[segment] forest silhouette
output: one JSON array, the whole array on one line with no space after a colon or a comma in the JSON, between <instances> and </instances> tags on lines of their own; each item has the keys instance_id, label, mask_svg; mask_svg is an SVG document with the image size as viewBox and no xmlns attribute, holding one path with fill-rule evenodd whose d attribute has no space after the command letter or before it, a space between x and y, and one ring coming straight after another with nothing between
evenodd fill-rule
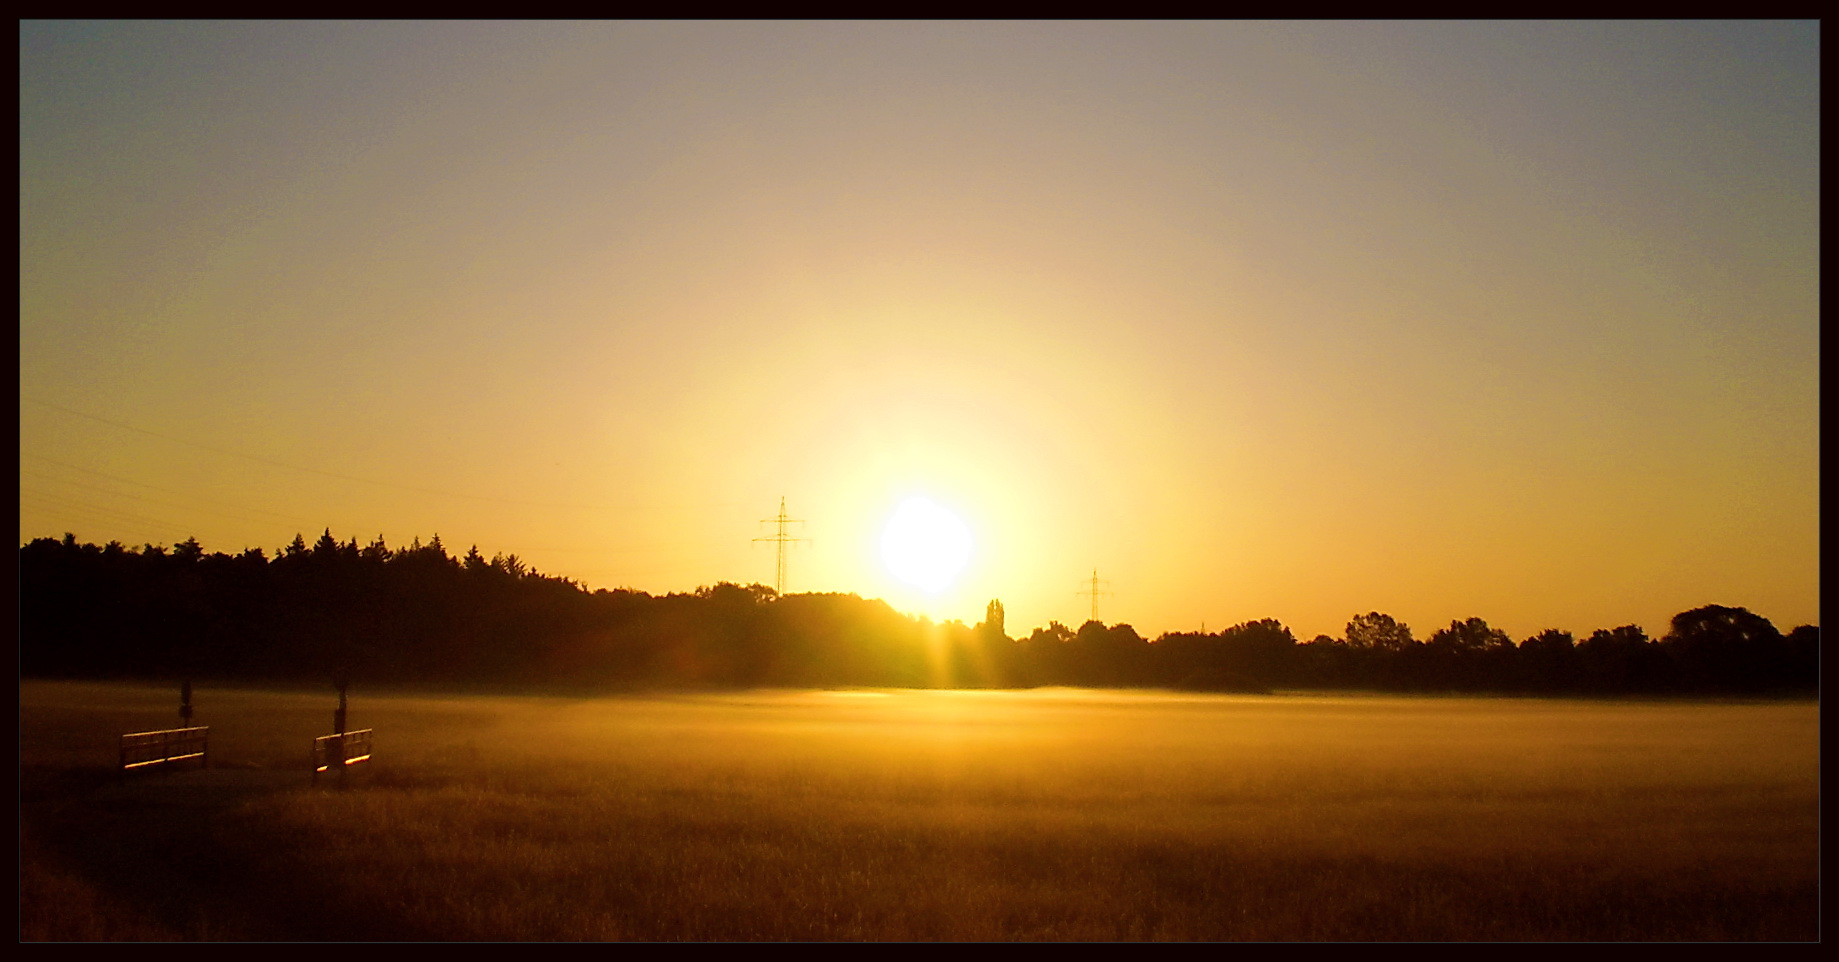
<instances>
[{"instance_id":1,"label":"forest silhouette","mask_svg":"<svg viewBox=\"0 0 1839 962\"><path fill-rule=\"evenodd\" d=\"M170 547L79 544L74 535L32 540L20 550L20 668L22 676L318 682L335 676L369 684L425 683L608 690L655 687L1146 687L1252 692L1296 688L1555 694L1806 694L1818 688L1819 629L1807 624L1785 633L1745 608L1710 605L1679 613L1659 640L1633 625L1597 630L1581 641L1562 629L1545 630L1518 642L1478 617L1452 622L1420 642L1408 626L1379 611L1354 615L1341 638L1321 634L1303 643L1274 618L1244 622L1214 633L1181 632L1146 639L1128 624L1050 625L1010 638L998 600L976 626L906 616L882 601L835 593L779 594L766 586L725 583L659 596L628 589L590 591L571 579L538 573L515 555L450 554L439 538L392 549L383 542L338 541L328 530L311 546L300 535L278 552L206 553L195 538Z\"/></svg>"}]
</instances>

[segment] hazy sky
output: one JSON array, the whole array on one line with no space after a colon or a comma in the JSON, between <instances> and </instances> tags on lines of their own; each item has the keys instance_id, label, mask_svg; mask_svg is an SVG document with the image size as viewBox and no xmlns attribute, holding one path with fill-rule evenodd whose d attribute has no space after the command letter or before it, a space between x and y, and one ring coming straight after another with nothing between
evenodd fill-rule
<instances>
[{"instance_id":1,"label":"hazy sky","mask_svg":"<svg viewBox=\"0 0 1839 962\"><path fill-rule=\"evenodd\" d=\"M1275 616L1305 639L1375 609L1429 632L1476 615L1514 635L1639 623L1658 636L1673 613L1708 603L1747 607L1786 628L1818 620L1819 27L1817 23L1357 24L270 24L25 22L21 26L20 536L276 549L298 533L517 553L544 572L664 594L722 581L773 583L772 525L781 497L799 520L786 589L884 596L899 609L974 622L1001 597L1011 634L1088 616L1081 579L1104 578L1099 617L1148 635ZM914 493L961 516L976 543L968 570L937 597L900 585L879 560L881 526Z\"/></svg>"}]
</instances>

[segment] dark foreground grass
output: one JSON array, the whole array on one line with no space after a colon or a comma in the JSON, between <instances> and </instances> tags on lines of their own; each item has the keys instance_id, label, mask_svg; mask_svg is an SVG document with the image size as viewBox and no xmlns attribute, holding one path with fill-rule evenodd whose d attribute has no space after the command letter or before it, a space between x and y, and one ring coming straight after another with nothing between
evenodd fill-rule
<instances>
[{"instance_id":1,"label":"dark foreground grass","mask_svg":"<svg viewBox=\"0 0 1839 962\"><path fill-rule=\"evenodd\" d=\"M788 693L604 700L398 697L354 701L354 721L378 729L378 760L343 791L309 787L303 759L326 697L247 692L212 693L221 769L112 782L105 774L111 726L168 694L109 686L22 685L22 936L27 939L1268 940L1807 940L1818 938L1816 704L1655 704L1371 698L1174 696L1151 693Z\"/></svg>"}]
</instances>

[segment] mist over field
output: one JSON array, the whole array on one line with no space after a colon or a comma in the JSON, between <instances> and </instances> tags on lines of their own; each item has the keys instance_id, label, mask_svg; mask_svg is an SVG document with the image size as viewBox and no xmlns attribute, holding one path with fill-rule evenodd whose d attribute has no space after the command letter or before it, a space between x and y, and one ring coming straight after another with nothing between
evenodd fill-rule
<instances>
[{"instance_id":1,"label":"mist over field","mask_svg":"<svg viewBox=\"0 0 1839 962\"><path fill-rule=\"evenodd\" d=\"M322 692L200 691L199 721L213 725L214 770L92 786L74 802L69 789L111 762L111 733L163 722L171 692L115 685L27 682L20 687L27 868L21 906L27 938L80 937L81 922L46 910L34 890L78 889L105 918L145 926L113 937L479 939L1807 939L1817 937L1818 705L1805 702L1594 701L1318 695L1244 696L1133 691L768 691L605 698L467 696L354 692L351 724L376 729L376 757L341 791L308 787L305 743L324 728L332 699ZM130 832L120 813L131 804L172 826Z\"/></svg>"}]
</instances>

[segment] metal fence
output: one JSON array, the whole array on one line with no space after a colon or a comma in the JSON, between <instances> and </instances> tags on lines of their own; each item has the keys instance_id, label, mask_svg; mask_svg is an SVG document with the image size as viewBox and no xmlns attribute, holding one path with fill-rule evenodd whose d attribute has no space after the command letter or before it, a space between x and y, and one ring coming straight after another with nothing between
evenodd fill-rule
<instances>
[{"instance_id":1,"label":"metal fence","mask_svg":"<svg viewBox=\"0 0 1839 962\"><path fill-rule=\"evenodd\" d=\"M312 753L312 764L315 781L319 774L336 769L340 770L367 761L371 756L371 738L373 730L365 729L314 738Z\"/></svg>"},{"instance_id":2,"label":"metal fence","mask_svg":"<svg viewBox=\"0 0 1839 962\"><path fill-rule=\"evenodd\" d=\"M120 770L124 771L195 759L202 765L208 765L208 726L125 734L120 737Z\"/></svg>"}]
</instances>

